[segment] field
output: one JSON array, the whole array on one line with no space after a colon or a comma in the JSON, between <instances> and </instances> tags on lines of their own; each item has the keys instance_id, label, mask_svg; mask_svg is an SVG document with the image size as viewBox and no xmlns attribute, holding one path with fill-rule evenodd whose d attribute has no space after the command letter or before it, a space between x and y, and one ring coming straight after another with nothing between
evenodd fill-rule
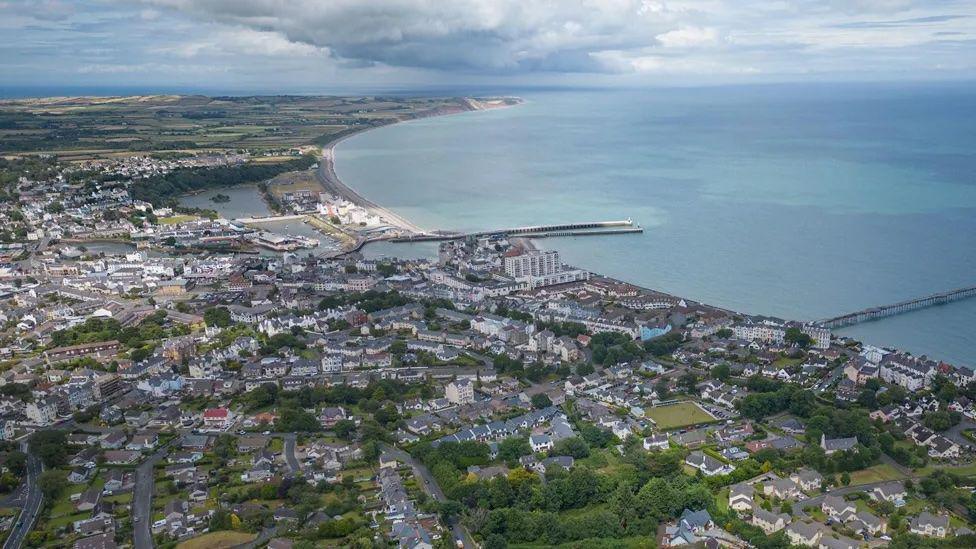
<instances>
[{"instance_id":1,"label":"field","mask_svg":"<svg viewBox=\"0 0 976 549\"><path fill-rule=\"evenodd\" d=\"M271 152L255 161L279 162L273 151L310 148L363 129L415 118L471 110L471 103L461 98L402 98L301 96L223 97L157 95L105 98L82 97L0 100L0 155L47 153L69 161L128 156L132 154L181 155L204 151L232 151L247 149L252 152Z\"/></svg>"},{"instance_id":2,"label":"field","mask_svg":"<svg viewBox=\"0 0 976 549\"><path fill-rule=\"evenodd\" d=\"M242 532L222 531L217 532L212 532L183 542L177 545L177 549L226 549L234 546L252 541L257 535Z\"/></svg>"},{"instance_id":3,"label":"field","mask_svg":"<svg viewBox=\"0 0 976 549\"><path fill-rule=\"evenodd\" d=\"M851 478L851 485L859 485L901 479L905 477L899 471L892 466L887 464L879 464L860 471L856 471L850 474Z\"/></svg>"},{"instance_id":4,"label":"field","mask_svg":"<svg viewBox=\"0 0 976 549\"><path fill-rule=\"evenodd\" d=\"M168 217L163 217L158 219L159 223L165 225L173 225L199 219L199 216L187 215L175 215Z\"/></svg>"},{"instance_id":5,"label":"field","mask_svg":"<svg viewBox=\"0 0 976 549\"><path fill-rule=\"evenodd\" d=\"M645 416L653 420L660 429L671 429L683 427L696 424L714 421L715 419L696 404L691 402L683 402L674 405L650 408L645 410Z\"/></svg>"}]
</instances>

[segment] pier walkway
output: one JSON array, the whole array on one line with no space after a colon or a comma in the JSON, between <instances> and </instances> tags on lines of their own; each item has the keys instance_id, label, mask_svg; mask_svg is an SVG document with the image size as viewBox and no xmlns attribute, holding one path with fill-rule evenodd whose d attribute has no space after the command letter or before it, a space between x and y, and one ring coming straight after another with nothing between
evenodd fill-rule
<instances>
[{"instance_id":1,"label":"pier walkway","mask_svg":"<svg viewBox=\"0 0 976 549\"><path fill-rule=\"evenodd\" d=\"M410 242L459 240L471 237L498 235L531 237L560 236L576 236L586 234L614 234L643 232L643 228L635 227L631 218L626 220L586 222L546 225L529 226L462 233L450 232L433 232L393 238L391 242ZM620 229L603 231L599 229L608 229L618 227L632 227L628 229Z\"/></svg>"},{"instance_id":2,"label":"pier walkway","mask_svg":"<svg viewBox=\"0 0 976 549\"><path fill-rule=\"evenodd\" d=\"M243 224L253 224L273 222L299 220L303 220L308 216L305 214L297 214L293 215L263 216L237 218L232 221Z\"/></svg>"},{"instance_id":3,"label":"pier walkway","mask_svg":"<svg viewBox=\"0 0 976 549\"><path fill-rule=\"evenodd\" d=\"M976 285L900 302L893 304L870 308L827 319L820 320L815 323L828 328L838 328L900 314L924 308L943 304L976 296Z\"/></svg>"}]
</instances>

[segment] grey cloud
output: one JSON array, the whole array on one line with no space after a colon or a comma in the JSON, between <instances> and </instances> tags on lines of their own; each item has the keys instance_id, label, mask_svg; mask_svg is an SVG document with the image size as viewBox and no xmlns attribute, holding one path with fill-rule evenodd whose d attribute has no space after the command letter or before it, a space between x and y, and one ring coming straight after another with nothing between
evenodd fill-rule
<instances>
[{"instance_id":1,"label":"grey cloud","mask_svg":"<svg viewBox=\"0 0 976 549\"><path fill-rule=\"evenodd\" d=\"M883 21L868 21L852 22L834 25L833 28L859 29L877 29L907 27L918 25L924 25L941 23L970 17L966 15L938 15L932 16L906 19Z\"/></svg>"}]
</instances>

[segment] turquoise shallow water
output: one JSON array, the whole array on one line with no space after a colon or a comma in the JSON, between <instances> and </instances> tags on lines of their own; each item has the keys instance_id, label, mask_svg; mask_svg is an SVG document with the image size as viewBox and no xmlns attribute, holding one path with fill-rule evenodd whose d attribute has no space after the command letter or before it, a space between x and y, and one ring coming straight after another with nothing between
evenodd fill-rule
<instances>
[{"instance_id":1,"label":"turquoise shallow water","mask_svg":"<svg viewBox=\"0 0 976 549\"><path fill-rule=\"evenodd\" d=\"M428 228L479 229L565 221L633 218L648 229L643 235L543 240L539 244L561 250L567 262L657 289L746 312L808 320L976 283L976 90L968 85L878 86L784 86L632 91L575 91L520 94L528 101L519 107L415 121L356 135L338 146L337 172L348 185ZM850 328L842 332L876 344L893 345L963 364L976 365L976 299ZM394 244L372 253L397 253Z\"/></svg>"}]
</instances>

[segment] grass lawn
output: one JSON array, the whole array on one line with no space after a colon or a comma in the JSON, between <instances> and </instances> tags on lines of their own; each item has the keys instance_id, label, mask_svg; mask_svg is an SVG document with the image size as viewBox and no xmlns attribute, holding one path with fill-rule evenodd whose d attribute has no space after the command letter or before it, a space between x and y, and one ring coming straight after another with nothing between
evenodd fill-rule
<instances>
[{"instance_id":1,"label":"grass lawn","mask_svg":"<svg viewBox=\"0 0 976 549\"><path fill-rule=\"evenodd\" d=\"M851 480L851 485L859 485L879 482L902 479L906 477L892 466L887 464L879 464L863 470L854 472L850 474Z\"/></svg>"},{"instance_id":2,"label":"grass lawn","mask_svg":"<svg viewBox=\"0 0 976 549\"><path fill-rule=\"evenodd\" d=\"M942 470L962 476L972 476L976 475L976 462L960 466L934 466L930 465L916 471L916 473L923 476L928 475L937 470Z\"/></svg>"},{"instance_id":3,"label":"grass lawn","mask_svg":"<svg viewBox=\"0 0 976 549\"><path fill-rule=\"evenodd\" d=\"M177 549L226 549L241 544L250 542L257 537L256 534L228 531L220 531L208 533L198 537L187 540L177 545Z\"/></svg>"},{"instance_id":4,"label":"grass lawn","mask_svg":"<svg viewBox=\"0 0 976 549\"><path fill-rule=\"evenodd\" d=\"M650 408L645 410L645 416L653 420L660 429L670 429L683 427L700 423L715 421L715 419L696 404L692 402L683 402L673 405Z\"/></svg>"},{"instance_id":5,"label":"grass lawn","mask_svg":"<svg viewBox=\"0 0 976 549\"><path fill-rule=\"evenodd\" d=\"M175 216L164 217L158 218L158 222L163 225L173 225L199 219L198 216L188 215L173 215Z\"/></svg>"},{"instance_id":6,"label":"grass lawn","mask_svg":"<svg viewBox=\"0 0 976 549\"><path fill-rule=\"evenodd\" d=\"M729 505L729 497L730 489L727 487L720 490L716 497L716 505L720 511L724 513L728 511Z\"/></svg>"}]
</instances>

